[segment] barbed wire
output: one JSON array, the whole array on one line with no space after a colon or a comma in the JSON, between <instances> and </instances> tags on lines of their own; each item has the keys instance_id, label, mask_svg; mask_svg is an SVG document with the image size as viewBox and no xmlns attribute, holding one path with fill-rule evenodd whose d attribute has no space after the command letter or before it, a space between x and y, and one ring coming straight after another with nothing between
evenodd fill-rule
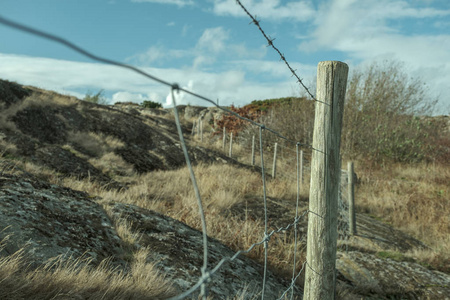
<instances>
[{"instance_id":1,"label":"barbed wire","mask_svg":"<svg viewBox=\"0 0 450 300\"><path fill-rule=\"evenodd\" d=\"M257 20L247 9L242 3L240 0L236 0L237 3L245 12L251 19L252 21L251 23L255 24L258 28L268 43L268 46L272 47L279 55L281 60L284 61L284 62L292 74L306 91L308 94L313 100L329 106L330 105L322 101L316 99L303 82L301 78L297 75L295 70L291 67L289 63L286 59L284 54L275 46L273 42L276 38L270 38L265 32L262 28L260 24L261 21Z\"/></svg>"}]
</instances>

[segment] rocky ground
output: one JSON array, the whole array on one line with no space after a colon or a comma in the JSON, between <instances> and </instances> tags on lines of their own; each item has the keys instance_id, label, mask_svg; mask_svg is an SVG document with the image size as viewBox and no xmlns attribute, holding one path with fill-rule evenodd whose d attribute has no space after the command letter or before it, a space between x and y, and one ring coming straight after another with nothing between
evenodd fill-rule
<instances>
[{"instance_id":1,"label":"rocky ground","mask_svg":"<svg viewBox=\"0 0 450 300\"><path fill-rule=\"evenodd\" d=\"M170 111L145 109L130 105L108 107L85 102L53 93L0 80L0 152L2 156L0 164L0 240L8 236L0 255L7 256L23 248L32 267L36 267L57 256L64 258L86 256L90 258L94 266L109 257L113 266L127 271L127 254L114 225L116 221L124 218L130 221L135 231L144 235L136 247L149 247L153 250L147 260L158 262L158 266L168 277L180 293L196 283L202 263L202 234L180 222L146 209L114 202L101 206L89 194L52 184L19 168L16 162L25 160L49 169L60 175L87 178L104 184L113 189L127 189L123 184L114 181L113 177L123 171L119 168L105 170L92 163L92 159L102 159L104 153L97 149L107 149L131 166L139 173L180 168L185 164L173 120L169 117ZM450 275L431 269L401 255L405 251L427 248L422 243L369 216L357 215L358 235L349 238L339 252L337 261L339 297L343 299L450 299ZM257 294L261 289L262 266L243 255L219 270L210 283L211 295L219 300L232 295L246 287ZM251 169L221 154L192 144L188 149L194 163L228 163ZM183 130L189 140L192 123L187 122L200 116L213 121L215 115L209 108L181 107L185 122ZM209 239L210 265L216 265L222 257L232 256L234 252L214 239ZM270 274L267 284L267 299L273 299L288 287L289 281ZM276 215L280 225L285 224L282 216L292 209L280 201L269 201L270 212ZM261 205L248 199L247 214L256 219L263 218ZM230 214L239 215L241 208L236 206L229 210ZM95 137L87 144L88 133L96 133Z\"/></svg>"}]
</instances>

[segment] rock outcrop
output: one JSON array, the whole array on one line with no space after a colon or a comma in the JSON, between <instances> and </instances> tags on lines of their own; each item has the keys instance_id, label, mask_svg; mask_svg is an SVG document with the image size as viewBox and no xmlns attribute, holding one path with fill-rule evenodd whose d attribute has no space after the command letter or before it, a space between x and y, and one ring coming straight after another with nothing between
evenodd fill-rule
<instances>
[{"instance_id":1,"label":"rock outcrop","mask_svg":"<svg viewBox=\"0 0 450 300\"><path fill-rule=\"evenodd\" d=\"M54 185L38 179L32 175L16 171L12 174L3 172L0 176L0 240L7 238L4 246L0 252L2 256L10 255L23 248L27 260L34 268L46 263L51 259L59 256L63 259L85 257L91 260L93 265L97 265L104 259L111 258L114 265L126 266L122 258L124 254L121 248L121 241L117 234L111 221L104 210L85 193Z\"/></svg>"},{"instance_id":2,"label":"rock outcrop","mask_svg":"<svg viewBox=\"0 0 450 300\"><path fill-rule=\"evenodd\" d=\"M0 256L8 256L24 248L25 258L32 268L36 268L58 257L64 261L81 257L88 259L93 267L98 266L102 260L108 259L113 267L126 273L128 269L126 257L130 255L123 247L123 242L117 233L114 224L126 219L132 226L131 231L140 234L141 238L133 247L137 249L144 247L150 249L147 261L154 263L164 273L179 294L196 284L201 275L200 268L203 263L203 246L202 233L180 222L152 211L135 206L111 202L103 207L91 199L88 194L47 183L19 170L11 172L3 172L0 177L0 240L7 238L4 242L4 247L0 252ZM242 255L231 262L228 262L214 274L209 284L209 293L215 299L231 298L241 291L247 291L246 297L258 296L262 289L262 278L263 266ZM208 263L210 268L218 264L222 258L231 257L236 253L216 240L208 238L209 256ZM266 285L266 295L270 300L279 297L289 286L288 282L269 273ZM192 295L199 295L199 290ZM3 164L4 169L9 167Z\"/></svg>"}]
</instances>

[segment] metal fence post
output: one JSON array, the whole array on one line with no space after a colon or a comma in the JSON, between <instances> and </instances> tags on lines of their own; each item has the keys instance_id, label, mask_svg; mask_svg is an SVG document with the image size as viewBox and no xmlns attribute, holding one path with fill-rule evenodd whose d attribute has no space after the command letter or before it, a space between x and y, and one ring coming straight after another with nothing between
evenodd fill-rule
<instances>
[{"instance_id":1,"label":"metal fence post","mask_svg":"<svg viewBox=\"0 0 450 300\"><path fill-rule=\"evenodd\" d=\"M348 194L349 216L349 224L350 234L352 235L356 235L356 218L354 202L354 166L353 162L348 162Z\"/></svg>"}]
</instances>

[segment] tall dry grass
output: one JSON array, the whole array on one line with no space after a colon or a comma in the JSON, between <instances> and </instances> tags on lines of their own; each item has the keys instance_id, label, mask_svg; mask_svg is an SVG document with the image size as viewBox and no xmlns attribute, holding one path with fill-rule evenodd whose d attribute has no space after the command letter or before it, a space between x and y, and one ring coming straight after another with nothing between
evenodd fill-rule
<instances>
[{"instance_id":1,"label":"tall dry grass","mask_svg":"<svg viewBox=\"0 0 450 300\"><path fill-rule=\"evenodd\" d=\"M134 254L133 262L129 273L115 271L113 267L108 265L108 261L104 261L97 267L91 267L88 260L79 259L64 261L58 259L35 270L28 269L26 260L23 255L23 251L19 251L9 256L0 258L0 280L1 284L0 299L10 300L23 299L93 299L165 299L176 294L164 277L153 265L146 262L147 250L142 250Z\"/></svg>"},{"instance_id":2,"label":"tall dry grass","mask_svg":"<svg viewBox=\"0 0 450 300\"><path fill-rule=\"evenodd\" d=\"M262 220L247 217L245 210L238 215L229 215L228 210L234 205L245 202L248 198L259 198L263 210L261 175L251 171L228 165L201 165L193 167L199 185L207 222L208 235L217 239L237 251L247 249L253 244L261 241L264 236L264 224ZM94 196L98 196L100 203L105 205L111 202L117 202L135 205L167 215L201 231L201 224L198 206L187 168L170 171L157 171L121 179L130 183L129 188L125 191L106 189L101 185L93 181L70 178L57 179L58 183L73 189L85 191ZM280 235L274 235L275 242L269 248L270 263L272 270L279 274L290 275L292 271L292 264L295 246L292 240ZM267 196L292 202L296 201L296 187L285 180L267 180ZM117 231L124 232L123 239L138 238L128 231L131 226L122 222L116 226ZM262 246L257 246L248 256L260 261L264 260L264 250ZM304 259L304 243L298 243L297 248L297 267L299 270ZM292 211L292 222L296 212Z\"/></svg>"},{"instance_id":3,"label":"tall dry grass","mask_svg":"<svg viewBox=\"0 0 450 300\"><path fill-rule=\"evenodd\" d=\"M450 169L447 165L431 164L394 164L376 169L361 166L359 174L361 183L357 188L356 195L357 208L359 212L372 214L390 224L395 228L399 229L424 242L433 249L427 253L423 251L413 253L412 256L429 263L438 269L450 272L450 192L449 188L450 178Z\"/></svg>"},{"instance_id":4,"label":"tall dry grass","mask_svg":"<svg viewBox=\"0 0 450 300\"><path fill-rule=\"evenodd\" d=\"M445 271L449 260L450 236L449 220L450 212L448 182L450 182L450 169L443 165L414 165L398 164L375 169L357 163L355 169L361 181L356 190L357 211L374 215L430 245L434 251L414 251L407 254L434 267ZM125 191L107 189L93 181L63 177L29 163L25 163L24 167L32 173L39 173L52 182L97 196L99 203L104 204L112 201L131 204L156 211L174 218L200 230L201 226L199 213L188 170L184 168L170 171L156 171L151 173L138 175L131 172L117 179L127 183L129 188ZM229 165L199 165L193 168L199 184L207 221L208 235L214 237L235 250L242 250L263 239L264 233L263 221L248 217L236 216L231 216L225 212L235 205L244 203L251 198L262 198L262 187L261 174ZM305 254L305 241L300 242L295 250L295 244L285 236L275 237L269 245L269 260L271 269L281 276L291 276L294 250L297 254L297 270L301 269ZM289 170L289 176L280 176L274 180L267 180L267 196L293 202L296 198L295 170L291 156L287 155L279 161L280 171ZM128 251L133 251L133 242L139 239L138 233L130 231L131 225L124 220L116 223L117 230L128 246ZM263 262L264 250L261 246L255 248L248 256ZM235 153L238 160L248 160L248 149L242 146ZM302 196L307 197L309 188L306 184L302 191ZM310 180L305 175L305 183Z\"/></svg>"}]
</instances>

